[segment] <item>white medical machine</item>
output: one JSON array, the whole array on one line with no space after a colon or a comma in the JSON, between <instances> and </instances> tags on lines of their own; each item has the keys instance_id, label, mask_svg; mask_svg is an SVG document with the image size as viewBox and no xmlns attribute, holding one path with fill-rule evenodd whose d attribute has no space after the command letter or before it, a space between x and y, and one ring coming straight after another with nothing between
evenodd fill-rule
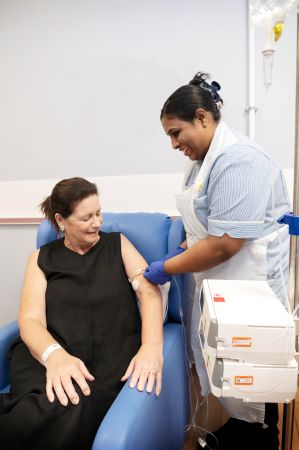
<instances>
[{"instance_id":1,"label":"white medical machine","mask_svg":"<svg viewBox=\"0 0 299 450\"><path fill-rule=\"evenodd\" d=\"M273 292L266 281L232 280L209 280L204 280L200 298L202 313L199 330L204 358L212 393L217 397L232 397L242 399L246 402L282 402L287 403L294 399L297 388L298 364L294 358L295 348L295 323L290 315Z\"/></svg>"}]
</instances>

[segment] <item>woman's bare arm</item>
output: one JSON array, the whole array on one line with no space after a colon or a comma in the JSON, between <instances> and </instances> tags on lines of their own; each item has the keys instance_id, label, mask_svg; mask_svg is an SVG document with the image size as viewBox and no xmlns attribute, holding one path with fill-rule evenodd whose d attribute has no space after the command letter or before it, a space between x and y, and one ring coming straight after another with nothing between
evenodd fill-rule
<instances>
[{"instance_id":1,"label":"woman's bare arm","mask_svg":"<svg viewBox=\"0 0 299 450\"><path fill-rule=\"evenodd\" d=\"M44 274L38 266L37 261L39 251L35 251L30 257L27 265L23 287L21 295L21 300L18 320L21 337L35 358L40 362L43 352L47 347L56 342L47 330L46 316L45 311L45 293L47 283Z\"/></svg>"},{"instance_id":2,"label":"woman's bare arm","mask_svg":"<svg viewBox=\"0 0 299 450\"><path fill-rule=\"evenodd\" d=\"M141 304L142 332L142 345L139 351L130 364L122 380L127 380L132 373L130 385L132 387L137 386L138 390L143 390L146 383L146 390L150 393L156 380L156 393L158 396L161 390L162 376L162 371L163 329L162 306L162 298L159 288L148 282L142 275L135 275L139 269L145 269L147 263L142 256L125 236L121 235L121 246L122 256L127 275L129 279L135 278L138 279L139 285L136 292Z\"/></svg>"}]
</instances>

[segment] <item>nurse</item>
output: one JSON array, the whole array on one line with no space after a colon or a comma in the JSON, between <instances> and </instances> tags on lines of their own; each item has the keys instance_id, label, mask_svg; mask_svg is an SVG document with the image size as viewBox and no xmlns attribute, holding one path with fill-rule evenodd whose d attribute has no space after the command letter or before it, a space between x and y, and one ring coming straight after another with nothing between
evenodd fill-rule
<instances>
[{"instance_id":1,"label":"nurse","mask_svg":"<svg viewBox=\"0 0 299 450\"><path fill-rule=\"evenodd\" d=\"M170 138L173 149L181 151L190 161L185 176L182 192L177 195L177 208L181 214L188 239L172 254L168 254L163 260L151 263L144 274L145 278L155 284L163 284L175 274L193 272L198 292L204 278L217 279L266 280L284 305L287 301L285 291L288 275L289 243L287 226L277 225L277 218L291 210L282 170L264 153L260 147L245 136L229 128L221 118L222 99L219 94L220 86L215 80L210 84L206 73L197 73L190 83L179 88L166 100L161 112L161 121L165 132ZM231 418L216 434L219 440L219 450L248 448L278 450L277 404L247 403L233 398L221 399ZM200 379L202 395L209 395L209 385L200 349L199 337L197 332L200 316L199 303L195 298L192 315L191 344L197 371ZM211 447L216 447L216 442L210 442Z\"/></svg>"}]
</instances>

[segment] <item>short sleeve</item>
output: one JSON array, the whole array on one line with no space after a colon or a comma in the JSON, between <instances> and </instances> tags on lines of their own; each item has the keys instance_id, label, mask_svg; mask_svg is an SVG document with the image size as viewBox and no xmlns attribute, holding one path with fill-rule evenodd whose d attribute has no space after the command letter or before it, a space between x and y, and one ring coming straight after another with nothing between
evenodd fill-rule
<instances>
[{"instance_id":1,"label":"short sleeve","mask_svg":"<svg viewBox=\"0 0 299 450\"><path fill-rule=\"evenodd\" d=\"M250 152L247 159L242 151L242 157L233 157L234 153L228 157L224 154L219 157L211 171L207 194L207 198L209 207L208 218L208 234L221 237L222 235L227 234L232 237L239 238L255 239L261 237L263 233L266 215L271 193L271 164L268 158L257 152Z\"/></svg>"}]
</instances>

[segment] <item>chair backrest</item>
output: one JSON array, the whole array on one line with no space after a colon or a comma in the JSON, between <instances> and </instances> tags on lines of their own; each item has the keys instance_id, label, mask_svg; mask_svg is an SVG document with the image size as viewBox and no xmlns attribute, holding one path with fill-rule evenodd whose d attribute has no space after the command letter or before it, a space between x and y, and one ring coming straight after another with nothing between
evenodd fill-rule
<instances>
[{"instance_id":1,"label":"chair backrest","mask_svg":"<svg viewBox=\"0 0 299 450\"><path fill-rule=\"evenodd\" d=\"M144 257L148 263L160 259L167 253L175 249L185 238L184 229L180 218L172 219L165 214L155 213L141 213L103 213L103 223L100 229L105 232L119 231L127 237ZM184 304L183 287L184 277L179 275L172 280L169 296L168 317L168 321L173 322L181 322L180 306L185 312L187 307L186 302L186 298ZM48 220L44 220L38 227L37 238L37 248L60 237L59 233Z\"/></svg>"}]
</instances>

